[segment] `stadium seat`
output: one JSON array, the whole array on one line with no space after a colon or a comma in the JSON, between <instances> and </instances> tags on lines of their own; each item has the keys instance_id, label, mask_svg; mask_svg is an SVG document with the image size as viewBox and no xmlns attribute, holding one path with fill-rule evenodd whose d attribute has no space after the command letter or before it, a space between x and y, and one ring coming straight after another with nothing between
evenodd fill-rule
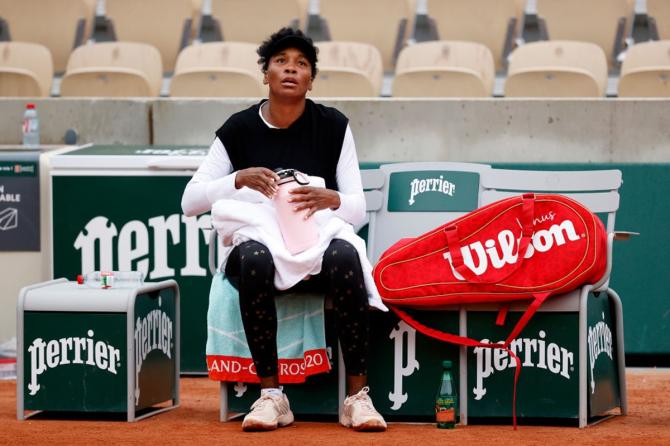
<instances>
[{"instance_id":1,"label":"stadium seat","mask_svg":"<svg viewBox=\"0 0 670 446\"><path fill-rule=\"evenodd\" d=\"M69 60L66 72L62 80L60 92L62 96L97 97L126 97L159 96L162 80L162 73L161 56L157 49L148 44L131 42L105 42L85 45L78 48L73 52Z\"/></svg>"},{"instance_id":2,"label":"stadium seat","mask_svg":"<svg viewBox=\"0 0 670 446\"><path fill-rule=\"evenodd\" d=\"M395 63L395 58L405 42L412 35L416 4L415 0L320 0L320 15L325 21L330 39L337 41L349 41L367 43L376 46L381 53L385 71L391 71Z\"/></svg>"},{"instance_id":3,"label":"stadium seat","mask_svg":"<svg viewBox=\"0 0 670 446\"><path fill-rule=\"evenodd\" d=\"M0 15L7 23L11 40L16 41L37 43L46 46L51 52L55 71L60 72L64 71L70 54L75 47L85 42L88 37L86 33L87 27L86 23L93 20L90 0L0 0Z\"/></svg>"},{"instance_id":4,"label":"stadium seat","mask_svg":"<svg viewBox=\"0 0 670 446\"><path fill-rule=\"evenodd\" d=\"M123 42L140 42L150 44L160 51L164 69L167 73L173 71L177 56L180 50L189 44L193 25L193 16L199 14L200 2L192 0L105 0L106 16L111 20L115 35L117 40Z\"/></svg>"},{"instance_id":5,"label":"stadium seat","mask_svg":"<svg viewBox=\"0 0 670 446\"><path fill-rule=\"evenodd\" d=\"M251 42L257 45L266 39L280 28L285 26L298 27L304 27L307 17L307 3L302 0L211 0L212 6L212 15L219 23L224 40L229 41Z\"/></svg>"},{"instance_id":6,"label":"stadium seat","mask_svg":"<svg viewBox=\"0 0 670 446\"><path fill-rule=\"evenodd\" d=\"M0 96L27 97L40 97L49 96L51 88L53 71L53 63L51 54L45 46L33 43L19 42L0 42Z\"/></svg>"},{"instance_id":7,"label":"stadium seat","mask_svg":"<svg viewBox=\"0 0 670 446\"><path fill-rule=\"evenodd\" d=\"M619 53L624 49L625 39L631 35L634 15L634 0L537 0L537 14L543 22L549 40L566 40L590 42L599 45L605 53L610 67L616 66Z\"/></svg>"},{"instance_id":8,"label":"stadium seat","mask_svg":"<svg viewBox=\"0 0 670 446\"><path fill-rule=\"evenodd\" d=\"M188 46L179 55L175 69L175 74L171 81L169 95L183 97L263 97L267 95L267 88L262 82L263 76L259 65L257 61L256 44L241 42L212 42Z\"/></svg>"},{"instance_id":9,"label":"stadium seat","mask_svg":"<svg viewBox=\"0 0 670 446\"><path fill-rule=\"evenodd\" d=\"M515 39L519 37L523 20L525 1L517 0L428 0L427 6L429 16L435 23L438 40L471 41L486 45L492 53L494 58L496 69L501 71L506 65L506 58L514 47Z\"/></svg>"},{"instance_id":10,"label":"stadium seat","mask_svg":"<svg viewBox=\"0 0 670 446\"><path fill-rule=\"evenodd\" d=\"M646 4L647 12L650 22L650 28L653 28L656 39L666 40L670 40L670 2L666 0L647 0Z\"/></svg>"},{"instance_id":11,"label":"stadium seat","mask_svg":"<svg viewBox=\"0 0 670 446\"><path fill-rule=\"evenodd\" d=\"M383 77L382 57L377 48L369 44L349 42L332 42L318 42L318 73L310 93L310 97L375 97L380 95Z\"/></svg>"},{"instance_id":12,"label":"stadium seat","mask_svg":"<svg viewBox=\"0 0 670 446\"><path fill-rule=\"evenodd\" d=\"M629 48L621 68L621 76L618 88L618 96L623 97L670 97L670 40L653 41L637 44Z\"/></svg>"},{"instance_id":13,"label":"stadium seat","mask_svg":"<svg viewBox=\"0 0 670 446\"><path fill-rule=\"evenodd\" d=\"M447 41L437 41L420 43L406 47L400 54L396 69L396 74L393 85L393 96L418 97L486 97L492 95L495 75L495 68L493 56L490 50L482 44L471 42Z\"/></svg>"},{"instance_id":14,"label":"stadium seat","mask_svg":"<svg viewBox=\"0 0 670 446\"><path fill-rule=\"evenodd\" d=\"M511 53L508 75L505 85L505 95L516 97L600 97L604 96L607 83L607 61L603 50L595 44L586 42L556 41L542 41L523 45Z\"/></svg>"}]
</instances>

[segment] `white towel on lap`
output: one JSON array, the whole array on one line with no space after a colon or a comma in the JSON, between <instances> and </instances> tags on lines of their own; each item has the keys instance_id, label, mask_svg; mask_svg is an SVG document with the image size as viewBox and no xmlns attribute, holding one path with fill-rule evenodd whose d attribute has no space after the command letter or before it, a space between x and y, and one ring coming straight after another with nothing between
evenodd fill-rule
<instances>
[{"instance_id":1,"label":"white towel on lap","mask_svg":"<svg viewBox=\"0 0 670 446\"><path fill-rule=\"evenodd\" d=\"M329 209L318 211L313 215L319 229L319 239L316 245L300 253L291 255L284 244L277 220L273 202L261 193L245 187L238 190L232 198L217 200L212 207L212 224L223 241L224 250L222 254L223 259L220 270L224 270L228 255L233 247L251 239L266 245L271 252L275 265L274 286L280 290L289 289L308 276L317 274L321 272L323 254L333 239L338 238L348 242L357 250L362 268L370 306L377 308L383 311L388 311L387 307L383 304L372 278L372 267L366 255L365 242L354 233L352 225L339 218ZM318 177L310 177L311 185L323 187L325 181Z\"/></svg>"}]
</instances>

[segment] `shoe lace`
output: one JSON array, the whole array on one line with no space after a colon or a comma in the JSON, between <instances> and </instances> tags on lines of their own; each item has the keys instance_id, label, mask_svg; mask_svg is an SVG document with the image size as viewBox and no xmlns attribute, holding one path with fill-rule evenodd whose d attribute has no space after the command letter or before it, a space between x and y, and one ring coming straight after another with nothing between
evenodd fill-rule
<instances>
[{"instance_id":1,"label":"shoe lace","mask_svg":"<svg viewBox=\"0 0 670 446\"><path fill-rule=\"evenodd\" d=\"M372 401L368 395L370 387L366 386L362 389L356 394L349 397L352 404L355 403L362 409L368 412L376 413L377 412L373 405Z\"/></svg>"},{"instance_id":2,"label":"shoe lace","mask_svg":"<svg viewBox=\"0 0 670 446\"><path fill-rule=\"evenodd\" d=\"M251 407L252 410L262 410L269 404L275 404L275 401L272 395L268 394L264 394L266 395L263 395L254 402Z\"/></svg>"}]
</instances>

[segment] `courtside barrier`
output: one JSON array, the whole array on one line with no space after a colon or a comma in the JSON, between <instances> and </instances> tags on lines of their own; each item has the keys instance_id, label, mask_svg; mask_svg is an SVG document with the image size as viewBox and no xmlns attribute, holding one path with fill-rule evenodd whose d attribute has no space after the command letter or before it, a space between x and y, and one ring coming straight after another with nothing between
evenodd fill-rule
<instances>
[{"instance_id":1,"label":"courtside barrier","mask_svg":"<svg viewBox=\"0 0 670 446\"><path fill-rule=\"evenodd\" d=\"M103 289L61 279L23 287L19 296L17 308L17 419L22 420L38 411L126 413L127 421L134 421L179 407L179 365L180 347L179 288L174 280L142 284L136 287ZM168 401L168 405L154 406Z\"/></svg>"}]
</instances>

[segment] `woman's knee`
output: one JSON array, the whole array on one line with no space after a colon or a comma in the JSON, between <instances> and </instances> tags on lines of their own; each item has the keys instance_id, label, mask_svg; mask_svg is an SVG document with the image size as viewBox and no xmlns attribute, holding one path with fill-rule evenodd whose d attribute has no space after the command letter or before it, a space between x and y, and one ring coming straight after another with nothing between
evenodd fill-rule
<instances>
[{"instance_id":1,"label":"woman's knee","mask_svg":"<svg viewBox=\"0 0 670 446\"><path fill-rule=\"evenodd\" d=\"M262 278L274 275L274 264L272 256L268 248L264 245L258 242L250 241L240 245L240 275L247 277L253 277Z\"/></svg>"},{"instance_id":2,"label":"woman's knee","mask_svg":"<svg viewBox=\"0 0 670 446\"><path fill-rule=\"evenodd\" d=\"M341 268L346 268L349 270L356 271L361 269L359 255L355 247L348 242L341 239L334 239L330 244L324 255L324 262L326 266L331 268L335 267L339 270Z\"/></svg>"}]
</instances>

